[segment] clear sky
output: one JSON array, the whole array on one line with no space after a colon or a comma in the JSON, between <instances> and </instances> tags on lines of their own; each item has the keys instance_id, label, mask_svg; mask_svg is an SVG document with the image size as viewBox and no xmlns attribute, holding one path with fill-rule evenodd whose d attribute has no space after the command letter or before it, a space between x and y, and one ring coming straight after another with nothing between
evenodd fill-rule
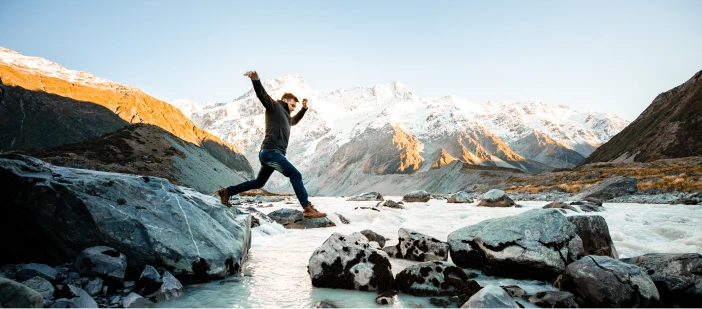
<instances>
[{"instance_id":1,"label":"clear sky","mask_svg":"<svg viewBox=\"0 0 702 309\"><path fill-rule=\"evenodd\" d=\"M453 94L474 102L539 100L551 104L565 104L579 110L613 113L631 121L660 93L681 84L702 68L702 0L622 1L410 1L331 0L309 1L81 1L0 0L0 45L27 55L44 57L71 69L89 71L100 77L135 86L161 99L190 99L197 102L230 101L252 87L242 75L246 70L256 69L264 79L279 77L287 73L302 75L313 90L328 91L400 81L421 97Z\"/></svg>"}]
</instances>

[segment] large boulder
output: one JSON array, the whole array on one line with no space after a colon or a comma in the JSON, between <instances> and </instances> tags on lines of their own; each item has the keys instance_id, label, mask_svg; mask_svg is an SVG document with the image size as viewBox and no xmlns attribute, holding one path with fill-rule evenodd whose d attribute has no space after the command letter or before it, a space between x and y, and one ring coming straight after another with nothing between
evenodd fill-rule
<instances>
[{"instance_id":1,"label":"large boulder","mask_svg":"<svg viewBox=\"0 0 702 309\"><path fill-rule=\"evenodd\" d=\"M453 194L448 197L447 202L450 203L473 203L474 201L468 192L463 191L459 191L459 192Z\"/></svg>"},{"instance_id":2,"label":"large boulder","mask_svg":"<svg viewBox=\"0 0 702 309\"><path fill-rule=\"evenodd\" d=\"M268 217L288 229L300 229L321 228L337 226L327 217L308 219L304 219L302 211L295 209L283 208L268 214Z\"/></svg>"},{"instance_id":3,"label":"large boulder","mask_svg":"<svg viewBox=\"0 0 702 309\"><path fill-rule=\"evenodd\" d=\"M215 197L200 194L192 189L176 186L161 178L83 170L54 166L30 157L12 154L0 155L0 204L5 205L0 210L0 231L6 240L6 247L26 248L7 252L0 257L0 264L5 260L75 260L83 249L99 245L111 247L129 257L129 266L139 269L147 265L168 268L178 274L199 278L222 278L238 271L245 259L250 245L250 232L251 216L236 209L224 207Z\"/></svg>"},{"instance_id":4,"label":"large boulder","mask_svg":"<svg viewBox=\"0 0 702 309\"><path fill-rule=\"evenodd\" d=\"M575 231L575 227L558 209L534 209L518 215L486 220L476 224L456 230L447 237L453 262L459 266L471 268L482 268L488 274L516 278L551 280L563 272L567 265L583 256L583 248L582 241Z\"/></svg>"},{"instance_id":5,"label":"large boulder","mask_svg":"<svg viewBox=\"0 0 702 309\"><path fill-rule=\"evenodd\" d=\"M487 285L470 298L461 308L520 308L520 307L507 292L498 286L492 285Z\"/></svg>"},{"instance_id":6,"label":"large boulder","mask_svg":"<svg viewBox=\"0 0 702 309\"><path fill-rule=\"evenodd\" d=\"M495 207L506 207L515 206L516 204L504 191L497 189L493 189L483 194L483 195L476 206Z\"/></svg>"},{"instance_id":7,"label":"large boulder","mask_svg":"<svg viewBox=\"0 0 702 309\"><path fill-rule=\"evenodd\" d=\"M376 192L367 192L359 195L348 198L347 201L383 201L384 199L382 195L380 193Z\"/></svg>"},{"instance_id":8,"label":"large boulder","mask_svg":"<svg viewBox=\"0 0 702 309\"><path fill-rule=\"evenodd\" d=\"M346 236L335 232L324 242L322 246L316 249L310 258L308 270L314 287L339 288L366 291L388 291L392 289L393 279L389 258L386 253L370 245L366 237L358 232Z\"/></svg>"},{"instance_id":9,"label":"large boulder","mask_svg":"<svg viewBox=\"0 0 702 309\"><path fill-rule=\"evenodd\" d=\"M385 245L387 239L383 236L371 230L365 229L367 230L362 230L360 233L364 235L368 240L369 241L376 241L382 249Z\"/></svg>"},{"instance_id":10,"label":"large boulder","mask_svg":"<svg viewBox=\"0 0 702 309\"><path fill-rule=\"evenodd\" d=\"M398 231L398 238L399 242L396 246L397 249L395 257L400 258L417 261L444 261L448 260L449 252L449 244L440 240L406 228L400 228Z\"/></svg>"},{"instance_id":11,"label":"large boulder","mask_svg":"<svg viewBox=\"0 0 702 309\"><path fill-rule=\"evenodd\" d=\"M27 286L41 294L44 299L47 300L52 299L54 294L55 289L52 283L41 277L38 276L21 283Z\"/></svg>"},{"instance_id":12,"label":"large boulder","mask_svg":"<svg viewBox=\"0 0 702 309\"><path fill-rule=\"evenodd\" d=\"M50 281L55 281L57 278L57 273L56 269L50 266L44 264L34 263L30 263L28 264L21 264L16 266L15 274L15 278L18 280L25 281L37 276L38 276ZM11 250L14 251L19 251L17 250ZM10 252L6 252L6 254Z\"/></svg>"},{"instance_id":13,"label":"large boulder","mask_svg":"<svg viewBox=\"0 0 702 309\"><path fill-rule=\"evenodd\" d=\"M452 296L460 294L467 285L470 278L463 270L452 263L434 261L436 262L425 262L409 266L398 273L395 279L395 289L407 294L418 296Z\"/></svg>"},{"instance_id":14,"label":"large boulder","mask_svg":"<svg viewBox=\"0 0 702 309\"><path fill-rule=\"evenodd\" d=\"M702 298L702 255L698 253L678 254L653 253L631 258L622 259L621 261L638 266L644 269L656 286L666 307L682 306L687 307L698 307Z\"/></svg>"},{"instance_id":15,"label":"large boulder","mask_svg":"<svg viewBox=\"0 0 702 309\"><path fill-rule=\"evenodd\" d=\"M611 238L607 224L605 220L602 216L595 215L591 216L572 216L568 217L568 220L575 225L575 232L582 240L585 255L595 255L608 256L617 259L619 256Z\"/></svg>"},{"instance_id":16,"label":"large boulder","mask_svg":"<svg viewBox=\"0 0 702 309\"><path fill-rule=\"evenodd\" d=\"M0 305L4 308L44 308L44 299L40 293L31 288L10 279L0 277Z\"/></svg>"},{"instance_id":17,"label":"large boulder","mask_svg":"<svg viewBox=\"0 0 702 309\"><path fill-rule=\"evenodd\" d=\"M613 176L606 179L593 186L584 189L572 197L573 200L579 200L590 197L605 201L617 197L636 193L638 191L637 184L637 180L633 178L622 176Z\"/></svg>"},{"instance_id":18,"label":"large boulder","mask_svg":"<svg viewBox=\"0 0 702 309\"><path fill-rule=\"evenodd\" d=\"M79 273L85 276L99 276L110 281L115 281L121 283L123 283L127 267L127 259L125 255L112 248L104 246L97 246L83 250L75 261L74 266Z\"/></svg>"},{"instance_id":19,"label":"large boulder","mask_svg":"<svg viewBox=\"0 0 702 309\"><path fill-rule=\"evenodd\" d=\"M408 193L404 195L402 201L405 202L427 202L429 201L431 197L429 193L423 190L416 190L418 191L413 191Z\"/></svg>"},{"instance_id":20,"label":"large boulder","mask_svg":"<svg viewBox=\"0 0 702 309\"><path fill-rule=\"evenodd\" d=\"M590 255L570 264L565 271L554 284L562 290L570 291L574 294L579 305L585 307L651 307L657 305L660 298L659 293L655 285L644 269L609 257Z\"/></svg>"}]
</instances>

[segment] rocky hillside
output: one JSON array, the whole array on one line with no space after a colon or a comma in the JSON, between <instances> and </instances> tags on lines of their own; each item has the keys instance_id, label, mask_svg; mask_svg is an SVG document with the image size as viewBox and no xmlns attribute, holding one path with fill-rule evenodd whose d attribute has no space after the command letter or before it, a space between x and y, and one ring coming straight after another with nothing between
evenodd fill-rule
<instances>
[{"instance_id":1,"label":"rocky hillside","mask_svg":"<svg viewBox=\"0 0 702 309\"><path fill-rule=\"evenodd\" d=\"M660 159L689 157L702 155L702 70L683 84L657 96L645 111L633 122L613 138L590 155L582 164L587 164L597 162L647 162Z\"/></svg>"},{"instance_id":2,"label":"rocky hillside","mask_svg":"<svg viewBox=\"0 0 702 309\"><path fill-rule=\"evenodd\" d=\"M215 136L200 129L178 109L167 103L152 97L135 88L104 80L86 72L79 72L66 69L57 64L41 58L26 56L0 47L0 151L41 148L82 141L107 133L113 132L130 124L141 123L149 124L159 127L182 141L195 145L233 171L251 176L253 171L247 160L237 148Z\"/></svg>"},{"instance_id":3,"label":"rocky hillside","mask_svg":"<svg viewBox=\"0 0 702 309\"><path fill-rule=\"evenodd\" d=\"M229 186L246 180L246 176L229 168L212 156L204 149L177 137L154 125L140 123L127 126L116 131L75 143L68 143L50 147L13 151L37 158L55 165L94 170L130 174L161 177L167 179L172 183L183 186L187 186L202 192L208 193L217 188Z\"/></svg>"}]
</instances>

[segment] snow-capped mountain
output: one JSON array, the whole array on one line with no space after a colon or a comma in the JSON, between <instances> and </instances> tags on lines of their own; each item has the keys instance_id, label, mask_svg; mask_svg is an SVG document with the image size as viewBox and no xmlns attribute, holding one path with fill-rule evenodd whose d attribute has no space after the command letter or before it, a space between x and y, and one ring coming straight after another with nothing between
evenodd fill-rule
<instances>
[{"instance_id":1,"label":"snow-capped mountain","mask_svg":"<svg viewBox=\"0 0 702 309\"><path fill-rule=\"evenodd\" d=\"M281 78L263 81L264 87L273 98L278 98L285 92L291 92L300 98L308 98L310 108L301 122L292 128L288 156L301 171L314 191L332 182L338 186L340 180L361 181L364 176L390 174L410 174L427 171L455 160L476 165L505 167L531 172L539 172L558 167L573 167L596 148L625 127L628 122L616 116L591 112L581 113L562 105L556 106L533 101L524 102L474 103L455 96L420 98L401 83L396 81L389 84L325 92L312 90L300 75L287 75ZM243 150L255 169L259 165L257 155L264 132L264 109L251 89L232 102L209 104L194 111L186 105L178 103L197 125ZM276 185L285 185L286 179L274 177L271 181Z\"/></svg>"}]
</instances>

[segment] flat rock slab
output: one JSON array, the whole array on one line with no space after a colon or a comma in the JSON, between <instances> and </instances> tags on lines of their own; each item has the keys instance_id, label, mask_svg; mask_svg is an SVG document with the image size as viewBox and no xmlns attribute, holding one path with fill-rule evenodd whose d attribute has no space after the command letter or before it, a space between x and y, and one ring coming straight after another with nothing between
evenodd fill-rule
<instances>
[{"instance_id":1,"label":"flat rock slab","mask_svg":"<svg viewBox=\"0 0 702 309\"><path fill-rule=\"evenodd\" d=\"M309 219L304 219L302 211L288 208L283 208L268 214L268 217L282 225L288 229L300 229L323 228L337 226L328 217Z\"/></svg>"}]
</instances>

